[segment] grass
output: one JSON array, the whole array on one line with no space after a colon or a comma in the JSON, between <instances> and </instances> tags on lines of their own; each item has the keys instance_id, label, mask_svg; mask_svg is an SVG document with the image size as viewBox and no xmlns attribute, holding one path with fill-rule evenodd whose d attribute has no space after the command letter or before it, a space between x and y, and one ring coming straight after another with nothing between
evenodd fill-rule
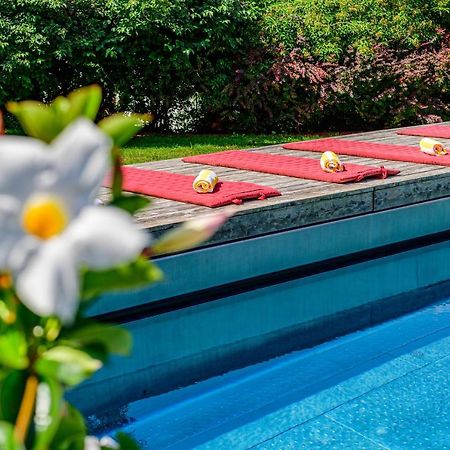
<instances>
[{"instance_id":1,"label":"grass","mask_svg":"<svg viewBox=\"0 0 450 450\"><path fill-rule=\"evenodd\" d=\"M231 135L155 135L141 136L134 139L123 148L123 160L124 164L131 164L162 160L216 152L234 149L243 149L303 140L318 138L324 136L312 135L281 135L277 134L269 135L240 135L235 134Z\"/></svg>"}]
</instances>

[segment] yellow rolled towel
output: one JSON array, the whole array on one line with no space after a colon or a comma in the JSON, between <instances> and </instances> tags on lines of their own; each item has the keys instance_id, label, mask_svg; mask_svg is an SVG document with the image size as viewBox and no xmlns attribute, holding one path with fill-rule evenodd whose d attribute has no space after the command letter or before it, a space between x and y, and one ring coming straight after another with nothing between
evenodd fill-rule
<instances>
[{"instance_id":1,"label":"yellow rolled towel","mask_svg":"<svg viewBox=\"0 0 450 450\"><path fill-rule=\"evenodd\" d=\"M212 193L218 181L218 177L214 171L207 169L203 169L195 179L193 183L193 189L198 193Z\"/></svg>"},{"instance_id":2,"label":"yellow rolled towel","mask_svg":"<svg viewBox=\"0 0 450 450\"><path fill-rule=\"evenodd\" d=\"M333 151L327 151L322 154L320 161L320 165L323 171L330 173L345 171L344 165L341 162L338 157Z\"/></svg>"},{"instance_id":3,"label":"yellow rolled towel","mask_svg":"<svg viewBox=\"0 0 450 450\"><path fill-rule=\"evenodd\" d=\"M425 153L434 156L442 156L447 154L447 149L440 142L430 138L423 138L420 142L420 150Z\"/></svg>"}]
</instances>

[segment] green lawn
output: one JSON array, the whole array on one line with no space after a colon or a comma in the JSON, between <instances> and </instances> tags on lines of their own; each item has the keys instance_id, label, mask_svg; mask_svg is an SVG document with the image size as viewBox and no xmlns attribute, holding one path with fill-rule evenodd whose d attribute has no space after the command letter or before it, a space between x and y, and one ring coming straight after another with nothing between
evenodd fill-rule
<instances>
[{"instance_id":1,"label":"green lawn","mask_svg":"<svg viewBox=\"0 0 450 450\"><path fill-rule=\"evenodd\" d=\"M215 152L233 149L243 149L275 144L318 138L321 136L315 135L250 135L152 135L137 137L124 147L123 152L123 160L124 164L129 164L147 162Z\"/></svg>"}]
</instances>

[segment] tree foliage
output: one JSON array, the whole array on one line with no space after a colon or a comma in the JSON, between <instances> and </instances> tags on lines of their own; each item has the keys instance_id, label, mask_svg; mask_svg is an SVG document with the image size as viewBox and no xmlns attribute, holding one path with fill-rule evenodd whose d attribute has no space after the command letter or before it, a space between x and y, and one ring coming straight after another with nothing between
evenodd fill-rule
<instances>
[{"instance_id":1,"label":"tree foliage","mask_svg":"<svg viewBox=\"0 0 450 450\"><path fill-rule=\"evenodd\" d=\"M21 0L13 2L0 0L0 62L2 69L0 84L0 100L19 100L25 98L48 99L82 85L96 83L102 86L106 96L103 108L108 112L123 109L156 113L160 128L167 122L168 112L189 101L195 92L206 98L213 92L220 92L233 75L233 65L239 54L245 54L250 36L258 36L256 29L258 9L251 1L229 0L137 0L133 1L125 0Z\"/></svg>"},{"instance_id":2,"label":"tree foliage","mask_svg":"<svg viewBox=\"0 0 450 450\"><path fill-rule=\"evenodd\" d=\"M442 80L450 23L450 0L271 0L14 0L0 0L0 103L27 98L46 100L85 84L98 83L103 87L105 95L102 111L104 115L120 110L155 113L156 119L153 126L161 130L190 131L292 131L301 129L352 125L359 128L448 118L448 81ZM392 97L384 97L385 84L392 81L393 60L407 72L412 88L394 83ZM344 79L343 71L350 71L344 96L337 87ZM381 96L392 106L371 106L370 101ZM412 108L417 86L421 100ZM436 51L440 62L435 71L434 65ZM412 58L420 53L420 65ZM420 66L412 78L411 71ZM383 54L387 59L383 68Z\"/></svg>"},{"instance_id":3,"label":"tree foliage","mask_svg":"<svg viewBox=\"0 0 450 450\"><path fill-rule=\"evenodd\" d=\"M313 56L321 60L332 61L342 60L350 49L366 56L374 53L374 46L379 45L397 49L416 49L423 43L437 38L437 28L450 28L450 0L279 0L272 3L265 14L263 22L264 38L267 43L277 45L282 44L287 51L291 51L301 43L304 56Z\"/></svg>"}]
</instances>

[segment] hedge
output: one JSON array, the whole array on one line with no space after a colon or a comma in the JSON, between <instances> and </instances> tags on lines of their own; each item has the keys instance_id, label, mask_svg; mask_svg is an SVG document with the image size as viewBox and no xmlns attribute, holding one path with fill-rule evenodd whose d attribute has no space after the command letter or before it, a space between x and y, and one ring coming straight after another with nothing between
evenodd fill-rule
<instances>
[{"instance_id":1,"label":"hedge","mask_svg":"<svg viewBox=\"0 0 450 450\"><path fill-rule=\"evenodd\" d=\"M157 113L160 127L164 127L169 110L192 101L196 94L206 97L221 90L234 76L233 67L235 60L243 58L247 49L258 37L257 27L259 10L252 1L227 0L41 0L0 0L0 61L2 72L0 79L0 101L34 98L48 99L82 85L97 82L103 86L106 96L104 107L106 111L130 109L145 112L150 110Z\"/></svg>"},{"instance_id":2,"label":"hedge","mask_svg":"<svg viewBox=\"0 0 450 450\"><path fill-rule=\"evenodd\" d=\"M289 132L308 129L360 129L449 119L449 60L450 0L285 0L14 0L0 0L0 102L30 98L47 100L79 86L95 82L103 85L105 96L104 113L122 110L157 113L156 127L162 130L191 131L276 131Z\"/></svg>"},{"instance_id":3,"label":"hedge","mask_svg":"<svg viewBox=\"0 0 450 450\"><path fill-rule=\"evenodd\" d=\"M223 106L222 118L224 129L256 130L263 132L274 130L282 132L297 130L366 130L423 123L431 123L450 119L450 33L444 33L433 41L421 44L418 49L402 50L393 50L380 45L375 46L371 55L364 55L356 51L350 52L339 62L325 62L303 55L303 47L295 48L286 54L281 52L272 58L265 52L256 53L247 68L243 70L240 80L226 87L231 101Z\"/></svg>"},{"instance_id":4,"label":"hedge","mask_svg":"<svg viewBox=\"0 0 450 450\"><path fill-rule=\"evenodd\" d=\"M239 78L226 87L231 100L223 104L222 117L224 128L265 131L274 130L284 132L292 130L313 129L361 130L430 122L450 119L450 0L302 0L278 0L271 3L263 15L261 22L261 41L265 44L250 53L246 64L241 68Z\"/></svg>"}]
</instances>

